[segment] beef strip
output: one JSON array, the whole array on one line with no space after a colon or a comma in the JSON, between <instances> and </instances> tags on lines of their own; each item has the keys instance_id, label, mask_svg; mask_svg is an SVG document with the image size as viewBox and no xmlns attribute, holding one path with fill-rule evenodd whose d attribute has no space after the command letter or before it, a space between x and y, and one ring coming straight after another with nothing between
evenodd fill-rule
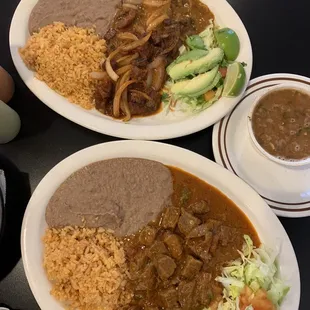
<instances>
[{"instance_id":1,"label":"beef strip","mask_svg":"<svg viewBox=\"0 0 310 310\"><path fill-rule=\"evenodd\" d=\"M157 110L159 106L161 101L161 94L151 89L147 89L149 90L140 90L146 93L151 99L152 100L147 100L145 97L138 93L130 92L130 94L128 104L132 115L148 115L153 113Z\"/></svg>"},{"instance_id":2,"label":"beef strip","mask_svg":"<svg viewBox=\"0 0 310 310\"><path fill-rule=\"evenodd\" d=\"M139 56L143 58L144 57L149 61L151 61L154 56L155 48L151 43L147 42L145 44L135 49L135 51L139 53Z\"/></svg>"},{"instance_id":3,"label":"beef strip","mask_svg":"<svg viewBox=\"0 0 310 310\"><path fill-rule=\"evenodd\" d=\"M133 66L130 75L130 79L132 80L136 80L140 82L144 82L146 81L147 73L147 69L140 68L137 66Z\"/></svg>"},{"instance_id":4,"label":"beef strip","mask_svg":"<svg viewBox=\"0 0 310 310\"><path fill-rule=\"evenodd\" d=\"M109 40L113 39L115 36L117 32L116 31L114 28L109 28L109 29L106 33L104 37L104 39L108 41Z\"/></svg>"},{"instance_id":5,"label":"beef strip","mask_svg":"<svg viewBox=\"0 0 310 310\"><path fill-rule=\"evenodd\" d=\"M97 87L96 89L95 98L95 103L96 109L103 113L105 112L106 108L106 106L109 102L112 96L113 84L113 83L110 78L106 75L105 77Z\"/></svg>"},{"instance_id":6,"label":"beef strip","mask_svg":"<svg viewBox=\"0 0 310 310\"><path fill-rule=\"evenodd\" d=\"M119 9L115 17L115 27L118 29L122 29L131 25L134 21L137 15L137 10L133 9L130 9L122 7L123 8Z\"/></svg>"}]
</instances>

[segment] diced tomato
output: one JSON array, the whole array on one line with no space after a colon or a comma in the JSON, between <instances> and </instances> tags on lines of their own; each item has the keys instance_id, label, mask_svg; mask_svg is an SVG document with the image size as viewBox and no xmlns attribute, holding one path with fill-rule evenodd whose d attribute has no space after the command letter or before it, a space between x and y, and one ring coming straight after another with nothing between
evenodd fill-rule
<instances>
[{"instance_id":1,"label":"diced tomato","mask_svg":"<svg viewBox=\"0 0 310 310\"><path fill-rule=\"evenodd\" d=\"M227 68L225 67L220 67L219 70L220 73L223 78L225 78L227 74Z\"/></svg>"},{"instance_id":2,"label":"diced tomato","mask_svg":"<svg viewBox=\"0 0 310 310\"><path fill-rule=\"evenodd\" d=\"M256 310L276 310L276 308L268 298L267 295L266 291L262 289L258 290L254 295L253 291L250 288L246 286L243 290L240 295L240 305L239 303L240 310L245 310L247 306L252 305L253 309Z\"/></svg>"},{"instance_id":3,"label":"diced tomato","mask_svg":"<svg viewBox=\"0 0 310 310\"><path fill-rule=\"evenodd\" d=\"M214 90L210 90L204 94L204 97L205 101L208 101L212 99L215 95L215 91Z\"/></svg>"}]
</instances>

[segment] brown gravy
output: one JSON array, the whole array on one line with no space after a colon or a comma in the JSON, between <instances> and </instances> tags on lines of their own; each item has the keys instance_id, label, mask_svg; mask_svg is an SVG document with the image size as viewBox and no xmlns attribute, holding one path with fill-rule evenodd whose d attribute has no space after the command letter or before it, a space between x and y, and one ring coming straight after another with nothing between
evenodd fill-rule
<instances>
[{"instance_id":1,"label":"brown gravy","mask_svg":"<svg viewBox=\"0 0 310 310\"><path fill-rule=\"evenodd\" d=\"M254 135L259 144L270 154L277 157L290 160L301 160L310 156L310 96L307 94L298 90L288 88L280 90L274 91L262 98L254 110L252 117L252 123Z\"/></svg>"},{"instance_id":2,"label":"brown gravy","mask_svg":"<svg viewBox=\"0 0 310 310\"><path fill-rule=\"evenodd\" d=\"M255 245L259 247L260 241L255 230L243 212L229 199L218 190L193 175L174 167L169 167L172 173L174 181L174 193L172 199L173 205L165 210L157 221L151 223L135 235L125 240L125 247L128 260L131 280L128 284L134 295L129 310L140 310L144 309L153 310L164 309L168 310L183 309L201 310L208 307L214 301L222 298L222 287L214 281L215 277L220 275L224 264L239 257L237 250L242 249L244 233L250 235ZM205 232L195 235L193 228L194 224L199 228L208 227Z\"/></svg>"}]
</instances>

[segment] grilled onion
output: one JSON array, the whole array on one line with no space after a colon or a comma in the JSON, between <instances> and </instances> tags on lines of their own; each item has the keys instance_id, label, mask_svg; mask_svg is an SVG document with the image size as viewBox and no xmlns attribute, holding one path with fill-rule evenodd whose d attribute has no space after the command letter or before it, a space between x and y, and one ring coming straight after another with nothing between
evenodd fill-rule
<instances>
[{"instance_id":1,"label":"grilled onion","mask_svg":"<svg viewBox=\"0 0 310 310\"><path fill-rule=\"evenodd\" d=\"M117 81L119 77L118 75L113 69L111 65L111 62L112 58L116 56L120 51L121 50L117 49L111 53L108 57L105 63L106 70L111 79L116 82Z\"/></svg>"},{"instance_id":2,"label":"grilled onion","mask_svg":"<svg viewBox=\"0 0 310 310\"><path fill-rule=\"evenodd\" d=\"M121 32L123 33L119 33L115 36L118 36L116 37L122 40L138 40L137 35L136 37L133 33L127 32Z\"/></svg>"},{"instance_id":3,"label":"grilled onion","mask_svg":"<svg viewBox=\"0 0 310 310\"><path fill-rule=\"evenodd\" d=\"M137 48L138 47L142 46L150 39L152 32L149 33L143 38L139 40L133 42L127 45L121 47L119 48L123 51L130 51Z\"/></svg>"},{"instance_id":4,"label":"grilled onion","mask_svg":"<svg viewBox=\"0 0 310 310\"><path fill-rule=\"evenodd\" d=\"M125 8L131 9L138 10L138 7L136 5L128 3L126 3L122 5L124 8Z\"/></svg>"},{"instance_id":5,"label":"grilled onion","mask_svg":"<svg viewBox=\"0 0 310 310\"><path fill-rule=\"evenodd\" d=\"M163 14L156 18L151 22L150 23L147 27L146 31L148 32L153 30L154 29L159 25L165 20L169 18L167 14Z\"/></svg>"},{"instance_id":6,"label":"grilled onion","mask_svg":"<svg viewBox=\"0 0 310 310\"><path fill-rule=\"evenodd\" d=\"M129 65L131 62L139 57L139 54L137 53L134 54L125 56L120 58L116 61L119 66L121 67L127 65Z\"/></svg>"},{"instance_id":7,"label":"grilled onion","mask_svg":"<svg viewBox=\"0 0 310 310\"><path fill-rule=\"evenodd\" d=\"M120 101L123 91L130 85L138 81L134 80L130 80L121 85L117 91L114 98L113 103L113 114L115 118L119 117L120 113Z\"/></svg>"},{"instance_id":8,"label":"grilled onion","mask_svg":"<svg viewBox=\"0 0 310 310\"><path fill-rule=\"evenodd\" d=\"M170 4L170 0L161 1L155 0L146 0L142 2L144 3L142 4L152 7L159 7Z\"/></svg>"},{"instance_id":9,"label":"grilled onion","mask_svg":"<svg viewBox=\"0 0 310 310\"><path fill-rule=\"evenodd\" d=\"M121 75L125 73L131 69L132 69L132 65L128 65L124 66L120 68L117 70L116 71L117 74L120 75Z\"/></svg>"}]
</instances>

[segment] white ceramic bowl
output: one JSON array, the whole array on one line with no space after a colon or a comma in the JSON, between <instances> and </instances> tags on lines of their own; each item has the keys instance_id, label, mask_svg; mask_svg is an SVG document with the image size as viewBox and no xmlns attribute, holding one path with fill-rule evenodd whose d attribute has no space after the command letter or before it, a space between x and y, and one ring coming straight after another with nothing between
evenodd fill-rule
<instances>
[{"instance_id":1,"label":"white ceramic bowl","mask_svg":"<svg viewBox=\"0 0 310 310\"><path fill-rule=\"evenodd\" d=\"M294 89L300 91L309 95L310 97L310 88L305 86L298 86L288 83L268 87L261 95L257 97L252 106L249 112L247 121L248 125L249 134L253 143L258 151L263 155L269 159L281 165L294 167L306 165L310 164L310 156L307 158L299 160L289 160L281 159L268 153L258 142L253 132L252 119L253 114L256 107L263 98L273 92L284 89Z\"/></svg>"},{"instance_id":2,"label":"white ceramic bowl","mask_svg":"<svg viewBox=\"0 0 310 310\"><path fill-rule=\"evenodd\" d=\"M75 171L91 163L102 160L120 157L132 157L149 159L180 168L207 182L221 191L229 198L243 211L255 228L262 242L271 248L278 247L279 251L278 261L281 277L291 288L279 310L298 310L300 295L300 281L299 270L294 250L286 233L279 220L259 195L247 184L227 170L202 156L187 150L166 144L143 141L118 141L93 146L80 151L63 160L46 175L37 187L30 200L25 213L22 228L21 241L22 257L26 275L32 291L39 305L42 310L63 310L63 306L50 295L51 284L46 277L42 262L43 258L43 252L42 237L47 227L45 219L45 212L47 204L58 187Z\"/></svg>"}]
</instances>

